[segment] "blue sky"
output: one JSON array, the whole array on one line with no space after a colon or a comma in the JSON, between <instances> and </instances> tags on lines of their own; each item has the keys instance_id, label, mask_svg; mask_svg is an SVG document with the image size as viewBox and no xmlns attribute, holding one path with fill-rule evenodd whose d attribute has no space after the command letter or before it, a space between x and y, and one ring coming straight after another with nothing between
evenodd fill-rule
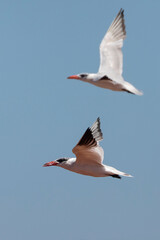
<instances>
[{"instance_id":1,"label":"blue sky","mask_svg":"<svg viewBox=\"0 0 160 240\"><path fill-rule=\"evenodd\" d=\"M159 23L160 1L99 0L77 1L72 0L36 1L1 1L0 3L0 134L0 159L1 163L0 176L0 234L2 240L54 239L61 240L65 239L87 240L108 239L112 240L159 239L160 235L159 222L160 210L159 206L160 198L159 178L160 160L159 156L160 112L159 47L160 38ZM119 93L99 88L79 81L65 79L70 75L83 72L97 72L99 65L99 45L110 24L122 6L125 11L125 17L127 36L123 46L124 60L123 76L125 80L130 82L144 92L144 96L140 97L124 93ZM95 178L83 176L58 168L42 168L43 163L65 156L73 157L72 149L78 141L88 126L94 122L99 115L104 138L101 143L105 152L104 163L108 164L133 175L135 178L124 178L120 180L109 178Z\"/></svg>"}]
</instances>

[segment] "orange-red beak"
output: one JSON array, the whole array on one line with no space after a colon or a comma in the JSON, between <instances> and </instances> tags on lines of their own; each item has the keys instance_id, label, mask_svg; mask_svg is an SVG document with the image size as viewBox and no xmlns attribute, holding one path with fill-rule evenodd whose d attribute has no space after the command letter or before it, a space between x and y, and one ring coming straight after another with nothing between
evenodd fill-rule
<instances>
[{"instance_id":1,"label":"orange-red beak","mask_svg":"<svg viewBox=\"0 0 160 240\"><path fill-rule=\"evenodd\" d=\"M52 162L45 163L43 166L43 167L54 166L58 164L56 161L50 161Z\"/></svg>"},{"instance_id":2,"label":"orange-red beak","mask_svg":"<svg viewBox=\"0 0 160 240\"><path fill-rule=\"evenodd\" d=\"M73 75L71 76L70 76L66 79L79 79L81 78L77 75Z\"/></svg>"}]
</instances>

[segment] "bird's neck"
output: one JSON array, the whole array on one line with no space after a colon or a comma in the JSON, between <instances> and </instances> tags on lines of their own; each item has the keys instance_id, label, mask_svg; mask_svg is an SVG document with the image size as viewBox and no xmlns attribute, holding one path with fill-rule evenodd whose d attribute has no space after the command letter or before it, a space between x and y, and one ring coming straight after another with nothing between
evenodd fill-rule
<instances>
[{"instance_id":1,"label":"bird's neck","mask_svg":"<svg viewBox=\"0 0 160 240\"><path fill-rule=\"evenodd\" d=\"M72 167L76 161L76 158L69 158L68 160L64 162L60 165L59 166L63 168L68 169L72 168Z\"/></svg>"},{"instance_id":2,"label":"bird's neck","mask_svg":"<svg viewBox=\"0 0 160 240\"><path fill-rule=\"evenodd\" d=\"M94 73L90 73L89 75L88 73L87 80L95 81L99 79L99 76L98 75Z\"/></svg>"}]
</instances>

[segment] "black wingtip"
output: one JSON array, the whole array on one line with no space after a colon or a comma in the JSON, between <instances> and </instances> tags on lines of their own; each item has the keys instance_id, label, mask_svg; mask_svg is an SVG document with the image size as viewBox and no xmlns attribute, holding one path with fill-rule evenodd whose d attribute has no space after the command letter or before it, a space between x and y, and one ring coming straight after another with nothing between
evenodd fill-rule
<instances>
[{"instance_id":1,"label":"black wingtip","mask_svg":"<svg viewBox=\"0 0 160 240\"><path fill-rule=\"evenodd\" d=\"M98 117L96 121L100 124L100 117Z\"/></svg>"},{"instance_id":2,"label":"black wingtip","mask_svg":"<svg viewBox=\"0 0 160 240\"><path fill-rule=\"evenodd\" d=\"M124 18L124 10L125 9L121 8L118 14L118 16L122 16L120 17Z\"/></svg>"},{"instance_id":3,"label":"black wingtip","mask_svg":"<svg viewBox=\"0 0 160 240\"><path fill-rule=\"evenodd\" d=\"M121 177L117 174L113 174L115 175L111 175L111 177L121 179Z\"/></svg>"},{"instance_id":4,"label":"black wingtip","mask_svg":"<svg viewBox=\"0 0 160 240\"><path fill-rule=\"evenodd\" d=\"M78 145L84 145L88 146L87 145L91 147L97 146L97 143L103 139L103 135L101 130L100 127L100 117L98 117L91 127L87 128L86 132L84 134L78 143Z\"/></svg>"},{"instance_id":5,"label":"black wingtip","mask_svg":"<svg viewBox=\"0 0 160 240\"><path fill-rule=\"evenodd\" d=\"M101 141L103 138L103 134L100 127L100 117L97 118L97 119L90 128L91 131L93 136L94 137L96 141Z\"/></svg>"},{"instance_id":6,"label":"black wingtip","mask_svg":"<svg viewBox=\"0 0 160 240\"><path fill-rule=\"evenodd\" d=\"M119 12L120 13L124 14L122 13L124 13L124 9L122 7Z\"/></svg>"}]
</instances>

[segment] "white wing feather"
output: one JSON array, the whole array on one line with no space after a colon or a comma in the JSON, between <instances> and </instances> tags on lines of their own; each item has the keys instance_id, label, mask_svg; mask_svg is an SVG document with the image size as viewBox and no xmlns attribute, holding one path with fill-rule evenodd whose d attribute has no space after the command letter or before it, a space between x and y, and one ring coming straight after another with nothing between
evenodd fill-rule
<instances>
[{"instance_id":1,"label":"white wing feather","mask_svg":"<svg viewBox=\"0 0 160 240\"><path fill-rule=\"evenodd\" d=\"M114 72L120 75L122 74L123 62L123 55L121 49L123 45L123 40L125 39L126 35L124 19L124 10L121 9L112 23L102 41L100 45L100 62L99 73L105 73L105 74L109 73Z\"/></svg>"}]
</instances>

